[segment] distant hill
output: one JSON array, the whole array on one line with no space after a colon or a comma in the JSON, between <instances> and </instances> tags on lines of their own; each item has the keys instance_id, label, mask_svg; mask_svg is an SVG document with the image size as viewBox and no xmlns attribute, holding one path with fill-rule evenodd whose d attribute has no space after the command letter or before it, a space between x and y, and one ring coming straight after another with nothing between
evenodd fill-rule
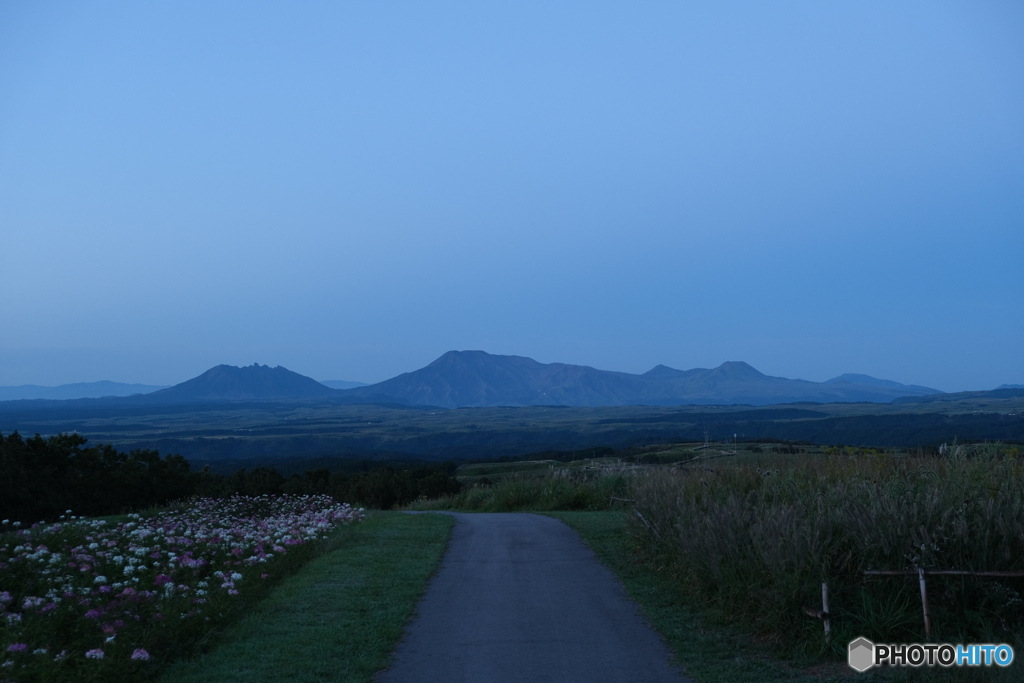
<instances>
[{"instance_id":1,"label":"distant hill","mask_svg":"<svg viewBox=\"0 0 1024 683\"><path fill-rule=\"evenodd\" d=\"M148 402L175 403L189 403L206 401L326 398L338 396L338 392L310 378L279 366L272 368L266 365L255 364L251 366L240 367L225 365L219 365L194 378L143 397Z\"/></svg>"},{"instance_id":2,"label":"distant hill","mask_svg":"<svg viewBox=\"0 0 1024 683\"><path fill-rule=\"evenodd\" d=\"M44 399L49 400L65 400L85 398L97 398L111 396L123 397L138 394L146 394L166 388L166 385L129 384L103 380L101 381L65 384L56 386L23 385L13 386L0 386L0 401Z\"/></svg>"},{"instance_id":3,"label":"distant hill","mask_svg":"<svg viewBox=\"0 0 1024 683\"><path fill-rule=\"evenodd\" d=\"M862 374L847 373L826 381L825 383L837 386L848 386L852 387L859 386L884 387L905 393L901 395L907 395L907 393L923 395L938 394L944 393L937 389L915 385L906 385L890 380L880 379Z\"/></svg>"},{"instance_id":4,"label":"distant hill","mask_svg":"<svg viewBox=\"0 0 1024 683\"><path fill-rule=\"evenodd\" d=\"M359 387L368 385L366 383L342 380L322 380L320 383L328 387L341 390Z\"/></svg>"},{"instance_id":5,"label":"distant hill","mask_svg":"<svg viewBox=\"0 0 1024 683\"><path fill-rule=\"evenodd\" d=\"M925 396L909 396L896 399L891 402L896 404L919 403L953 402L971 399L1003 399L1024 397L1024 387L1016 388L1004 387L989 391L974 391L956 392Z\"/></svg>"},{"instance_id":6,"label":"distant hill","mask_svg":"<svg viewBox=\"0 0 1024 683\"><path fill-rule=\"evenodd\" d=\"M916 396L937 393L935 389L904 385L863 375L844 375L823 383L766 376L744 362L730 361L712 369L679 370L660 365L641 375L600 370L591 367L558 363L544 364L526 357L495 355L480 351L450 351L425 367L373 385L346 390L344 394L352 398L383 394L400 398L412 404L464 407L547 405L588 406L715 404L739 404L762 405L798 402L888 402L900 396Z\"/></svg>"},{"instance_id":7,"label":"distant hill","mask_svg":"<svg viewBox=\"0 0 1024 683\"><path fill-rule=\"evenodd\" d=\"M998 389L1024 389L1024 384L1003 384L996 388Z\"/></svg>"}]
</instances>

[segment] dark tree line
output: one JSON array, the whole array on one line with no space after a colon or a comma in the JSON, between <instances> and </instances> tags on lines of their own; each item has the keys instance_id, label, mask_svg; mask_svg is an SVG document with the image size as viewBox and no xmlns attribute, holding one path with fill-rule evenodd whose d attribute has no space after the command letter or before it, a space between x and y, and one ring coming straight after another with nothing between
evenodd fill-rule
<instances>
[{"instance_id":1,"label":"dark tree line","mask_svg":"<svg viewBox=\"0 0 1024 683\"><path fill-rule=\"evenodd\" d=\"M190 495L192 486L188 462L178 454L161 458L157 451L139 450L123 453L108 445L86 447L87 439L77 434L62 434L45 439L37 435L25 440L16 432L5 438L0 434L0 517L29 522L56 519L69 509L76 515L95 516L158 505Z\"/></svg>"},{"instance_id":2,"label":"dark tree line","mask_svg":"<svg viewBox=\"0 0 1024 683\"><path fill-rule=\"evenodd\" d=\"M193 473L187 460L178 454L161 457L157 450L133 450L125 454L108 445L86 446L87 440L78 434L62 434L44 439L38 435L25 439L16 432L6 437L0 434L0 518L25 522L54 521L70 509L74 515L92 516L124 513L154 507L193 496L218 497L237 494L252 495L287 493L300 494L327 494L339 501L366 507L387 509L406 504L421 497L433 498L458 492L461 487L447 465L398 470L384 465L362 472L332 472L324 467L286 478L273 468L240 469L228 476L211 473L208 467Z\"/></svg>"},{"instance_id":3,"label":"dark tree line","mask_svg":"<svg viewBox=\"0 0 1024 683\"><path fill-rule=\"evenodd\" d=\"M443 465L398 470L386 465L362 472L331 471L326 468L314 469L286 478L273 468L261 467L250 470L239 469L229 476L213 474L206 467L196 475L196 495L215 497L234 494L255 495L287 493L292 494L327 494L339 501L370 508L389 509L407 504L420 498L435 498L460 492L461 484Z\"/></svg>"}]
</instances>

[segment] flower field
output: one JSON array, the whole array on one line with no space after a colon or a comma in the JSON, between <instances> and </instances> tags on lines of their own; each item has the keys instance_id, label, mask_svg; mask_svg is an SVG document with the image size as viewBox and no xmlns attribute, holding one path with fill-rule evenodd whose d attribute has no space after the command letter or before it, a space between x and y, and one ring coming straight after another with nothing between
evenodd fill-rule
<instances>
[{"instance_id":1,"label":"flower field","mask_svg":"<svg viewBox=\"0 0 1024 683\"><path fill-rule=\"evenodd\" d=\"M132 680L146 677L148 670L195 647L248 600L258 598L275 579L294 570L311 556L316 543L341 525L361 520L363 512L324 496L237 496L223 499L194 499L185 508L145 519L135 514L116 524L64 515L58 523L23 528L5 519L0 527L0 681L105 680Z\"/></svg>"}]
</instances>

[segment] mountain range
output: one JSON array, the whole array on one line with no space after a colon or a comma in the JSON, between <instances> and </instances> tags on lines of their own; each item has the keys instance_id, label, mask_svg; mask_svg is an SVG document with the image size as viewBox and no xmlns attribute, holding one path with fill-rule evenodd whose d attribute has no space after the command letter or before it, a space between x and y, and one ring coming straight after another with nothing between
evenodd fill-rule
<instances>
[{"instance_id":1,"label":"mountain range","mask_svg":"<svg viewBox=\"0 0 1024 683\"><path fill-rule=\"evenodd\" d=\"M842 375L822 383L767 376L742 361L726 362L716 368L681 370L659 365L642 374L607 371L586 366L557 363L544 364L526 357L489 354L483 351L449 351L426 367L370 386L354 388L344 392L347 396L388 395L409 403L452 408L465 407L548 405L585 406L717 404L740 404L761 405L798 402L888 402L900 396L918 396L941 393L934 389L852 374Z\"/></svg>"},{"instance_id":2,"label":"mountain range","mask_svg":"<svg viewBox=\"0 0 1024 683\"><path fill-rule=\"evenodd\" d=\"M96 398L113 396L120 397L150 393L167 387L164 385L128 384L104 380L103 381L74 383L55 386L23 385L13 386L0 386L0 401L41 399L48 400L64 400L84 398Z\"/></svg>"},{"instance_id":3,"label":"mountain range","mask_svg":"<svg viewBox=\"0 0 1024 683\"><path fill-rule=\"evenodd\" d=\"M769 376L740 361L726 362L716 368L681 370L659 365L642 374L608 371L587 366L558 363L543 364L527 357L489 354L483 351L449 351L425 367L369 386L334 380L330 384L353 388L335 388L279 366L256 365L241 367L219 365L183 383L118 400L144 404L182 404L202 402L283 399L306 399L353 403L388 403L435 406L444 408L549 405L584 407L635 405L661 406L680 405L764 405L801 402L888 402L943 393L935 389L856 374L844 374L823 383Z\"/></svg>"}]
</instances>

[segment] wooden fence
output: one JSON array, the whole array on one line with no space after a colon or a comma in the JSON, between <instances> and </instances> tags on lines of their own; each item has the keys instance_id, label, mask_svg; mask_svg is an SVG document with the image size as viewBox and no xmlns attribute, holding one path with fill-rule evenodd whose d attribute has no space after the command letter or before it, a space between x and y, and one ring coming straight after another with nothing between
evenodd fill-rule
<instances>
[{"instance_id":1,"label":"wooden fence","mask_svg":"<svg viewBox=\"0 0 1024 683\"><path fill-rule=\"evenodd\" d=\"M931 638L931 623L927 595L926 576L931 575L971 576L1001 578L1024 578L1024 571L978 571L927 569L920 568L901 570L868 570L863 572L866 577L918 576L926 638ZM822 582L822 609L818 610L810 607L803 607L804 613L811 617L821 619L824 625L824 632L826 640L830 639L831 629L828 596L828 584Z\"/></svg>"}]
</instances>

